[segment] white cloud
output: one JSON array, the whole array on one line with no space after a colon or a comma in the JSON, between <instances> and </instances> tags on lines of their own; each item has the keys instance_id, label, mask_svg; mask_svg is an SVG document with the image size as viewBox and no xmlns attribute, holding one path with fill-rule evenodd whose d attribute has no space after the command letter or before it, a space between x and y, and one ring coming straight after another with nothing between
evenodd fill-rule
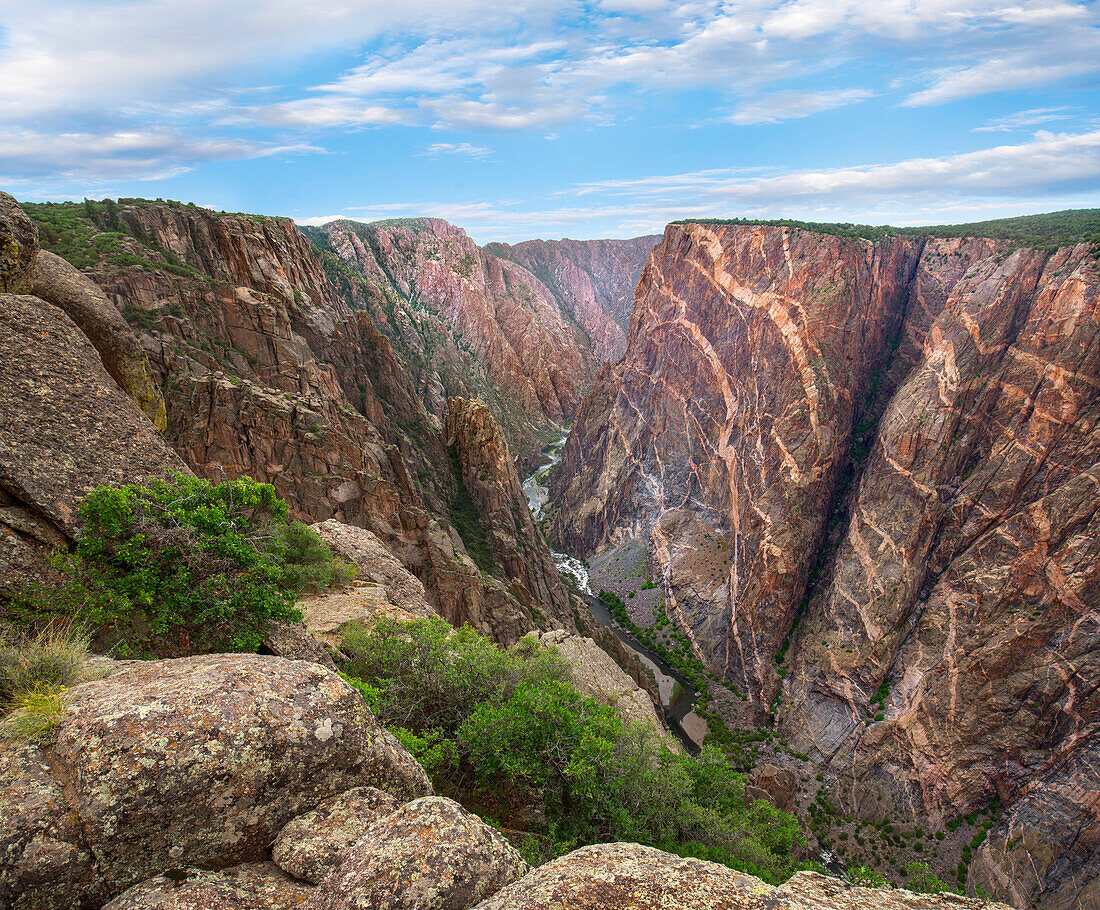
<instances>
[{"instance_id":1,"label":"white cloud","mask_svg":"<svg viewBox=\"0 0 1100 910\"><path fill-rule=\"evenodd\" d=\"M0 179L14 183L40 177L52 183L71 181L96 182L127 179L156 180L184 173L202 162L256 158L321 151L315 147L303 144L282 145L233 139L198 138L177 132L162 130L122 130L109 133L47 133L15 129L0 132Z\"/></svg>"},{"instance_id":2,"label":"white cloud","mask_svg":"<svg viewBox=\"0 0 1100 910\"><path fill-rule=\"evenodd\" d=\"M987 121L984 125L974 128L972 132L1007 132L1031 128L1042 124L1056 121L1073 119L1072 107L1067 106L1056 106L1058 107L1038 108L1022 111Z\"/></svg>"},{"instance_id":3,"label":"white cloud","mask_svg":"<svg viewBox=\"0 0 1100 910\"><path fill-rule=\"evenodd\" d=\"M738 106L730 118L732 122L744 125L764 123L775 123L791 119L803 118L813 114L865 100L874 96L873 92L863 89L845 89L841 90L798 92L776 92Z\"/></svg>"},{"instance_id":4,"label":"white cloud","mask_svg":"<svg viewBox=\"0 0 1100 910\"><path fill-rule=\"evenodd\" d=\"M488 147L476 145L466 142L459 143L434 143L426 149L424 154L431 157L436 157L442 155L457 155L475 158L483 158L492 152Z\"/></svg>"},{"instance_id":5,"label":"white cloud","mask_svg":"<svg viewBox=\"0 0 1100 910\"><path fill-rule=\"evenodd\" d=\"M998 146L953 156L912 159L870 166L780 172L751 173L741 170L715 170L581 183L573 191L539 199L465 203L426 202L352 207L338 215L301 219L299 223L322 224L340 217L368 221L391 217L432 215L464 226L480 243L492 239L515 240L541 236L633 236L660 231L668 221L692 218L750 217L902 224L938 224L1081 206L1087 202L1100 203L1100 191L1084 199L1077 187L1100 180L1100 130L1075 134L1039 133L1027 143Z\"/></svg>"}]
</instances>

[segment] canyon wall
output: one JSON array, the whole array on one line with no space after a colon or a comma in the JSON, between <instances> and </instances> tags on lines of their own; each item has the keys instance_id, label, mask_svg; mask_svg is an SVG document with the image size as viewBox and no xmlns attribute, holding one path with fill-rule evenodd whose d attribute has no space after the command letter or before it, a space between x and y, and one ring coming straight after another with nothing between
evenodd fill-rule
<instances>
[{"instance_id":1,"label":"canyon wall","mask_svg":"<svg viewBox=\"0 0 1100 910\"><path fill-rule=\"evenodd\" d=\"M553 296L536 277L521 266L480 250L464 231L440 219L423 218L365 224L341 220L307 232L317 246L332 277L355 305L370 313L406 363L414 386L428 413L441 422L445 416L448 397L482 398L504 430L521 463L530 464L560 425L572 418L593 373L586 341L565 320Z\"/></svg>"},{"instance_id":2,"label":"canyon wall","mask_svg":"<svg viewBox=\"0 0 1100 910\"><path fill-rule=\"evenodd\" d=\"M560 547L582 555L639 534L648 540L655 577L663 578L669 610L706 663L767 710L791 746L819 763L843 807L863 818L919 819L933 828L994 801L1008 808L971 869L971 883L1023 904L1070 908L1097 874L1100 816L1095 749L1100 702L1100 429L1100 262L1087 244L1048 252L977 239L896 238L874 243L778 227L689 224L670 226L643 272L624 360L603 368L579 414L551 489L560 511L553 533Z\"/></svg>"},{"instance_id":3,"label":"canyon wall","mask_svg":"<svg viewBox=\"0 0 1100 910\"><path fill-rule=\"evenodd\" d=\"M653 235L624 240L594 240L580 241L568 239L557 241L532 240L515 244L491 243L485 246L485 252L518 263L538 278L554 297L562 313L581 330L597 363L618 360L625 351L627 331L634 302L634 291L646 260L660 237Z\"/></svg>"},{"instance_id":4,"label":"canyon wall","mask_svg":"<svg viewBox=\"0 0 1100 910\"><path fill-rule=\"evenodd\" d=\"M550 558L503 563L483 572L467 551L467 542L452 522L455 502L469 495L435 422L425 411L403 365L367 313L355 311L331 283L310 244L289 219L217 214L190 205L134 203L27 207L40 220L43 240L78 263L135 330L167 405L167 441L195 473L216 481L245 474L273 484L297 517L311 521L333 519L372 530L424 584L435 609L455 624L466 622L500 641L513 641L535 627L574 627L572 607Z\"/></svg>"}]
</instances>

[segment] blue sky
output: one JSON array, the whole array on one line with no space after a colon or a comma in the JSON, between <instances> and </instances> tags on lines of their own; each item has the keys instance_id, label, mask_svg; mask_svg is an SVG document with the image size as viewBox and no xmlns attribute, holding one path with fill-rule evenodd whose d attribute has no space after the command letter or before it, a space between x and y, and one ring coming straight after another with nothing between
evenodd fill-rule
<instances>
[{"instance_id":1,"label":"blue sky","mask_svg":"<svg viewBox=\"0 0 1100 910\"><path fill-rule=\"evenodd\" d=\"M536 237L609 237L652 233L674 218L757 216L904 224L939 223L1100 204L1100 11L1097 4L1064 0L812 0L722 2L715 0L244 0L232 4L219 0L47 0L37 4L0 0L0 187L23 200L138 196L180 199L219 209L288 215L303 223L432 214L464 226L478 242Z\"/></svg>"}]
</instances>

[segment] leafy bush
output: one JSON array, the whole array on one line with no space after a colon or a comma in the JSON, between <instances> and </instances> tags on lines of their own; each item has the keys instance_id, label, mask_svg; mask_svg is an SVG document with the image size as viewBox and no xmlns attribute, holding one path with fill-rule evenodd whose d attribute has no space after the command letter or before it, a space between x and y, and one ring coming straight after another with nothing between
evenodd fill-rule
<instances>
[{"instance_id":1,"label":"leafy bush","mask_svg":"<svg viewBox=\"0 0 1100 910\"><path fill-rule=\"evenodd\" d=\"M95 488L78 507L82 523L74 552L60 563L67 581L59 588L30 598L32 608L57 611L90 624L97 647L119 655L168 656L226 650L257 650L270 622L298 620L293 598L304 590L315 590L350 576L350 567L332 558L331 552L308 526L287 522L287 507L271 486L245 477L215 485L198 478L176 475L169 480L152 480L146 485Z\"/></svg>"},{"instance_id":2,"label":"leafy bush","mask_svg":"<svg viewBox=\"0 0 1100 910\"><path fill-rule=\"evenodd\" d=\"M618 711L580 693L556 649L544 649L529 638L504 651L467 627L456 631L438 618L401 623L383 619L371 630L345 630L342 647L351 655L344 668L360 685L382 720L428 768L438 788L491 815L508 816L541 802L541 819L521 838L526 849L560 854L585 843L629 840L724 863L774 882L784 880L798 867L793 855L804 842L796 820L765 802L744 799L744 778L733 770L720 750L706 746L698 758L673 753L656 741L649 727L625 724Z\"/></svg>"},{"instance_id":3,"label":"leafy bush","mask_svg":"<svg viewBox=\"0 0 1100 910\"><path fill-rule=\"evenodd\" d=\"M913 862L907 867L908 879L906 886L907 889L916 893L934 894L942 892L956 892L955 888L939 879L930 869L927 862Z\"/></svg>"}]
</instances>

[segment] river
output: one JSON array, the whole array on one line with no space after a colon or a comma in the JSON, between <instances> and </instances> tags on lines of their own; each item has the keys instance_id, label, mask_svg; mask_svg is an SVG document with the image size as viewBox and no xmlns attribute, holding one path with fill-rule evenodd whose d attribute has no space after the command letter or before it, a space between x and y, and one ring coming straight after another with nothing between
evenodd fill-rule
<instances>
[{"instance_id":1,"label":"river","mask_svg":"<svg viewBox=\"0 0 1100 910\"><path fill-rule=\"evenodd\" d=\"M584 595L594 619L600 624L610 629L655 675L666 720L676 736L690 753L696 753L706 725L692 712L698 697L688 680L665 663L661 657L636 639L616 623L605 605L593 592L588 570L582 561L570 555L552 551L553 558L560 571L573 577ZM563 434L562 438L543 449L544 463L523 482L522 488L535 521L541 520L549 501L549 492L546 482L550 470L560 461L567 434Z\"/></svg>"}]
</instances>

